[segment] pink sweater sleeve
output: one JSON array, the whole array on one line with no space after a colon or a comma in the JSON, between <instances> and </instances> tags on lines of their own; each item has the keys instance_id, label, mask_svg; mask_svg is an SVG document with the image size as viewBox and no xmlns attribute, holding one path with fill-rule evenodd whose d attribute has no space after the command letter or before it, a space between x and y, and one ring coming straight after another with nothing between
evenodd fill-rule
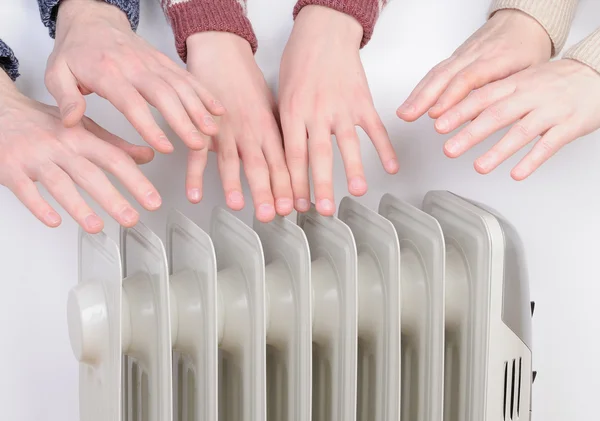
<instances>
[{"instance_id":1,"label":"pink sweater sleeve","mask_svg":"<svg viewBox=\"0 0 600 421\"><path fill-rule=\"evenodd\" d=\"M188 37L195 33L211 31L216 31L234 33L247 40L255 53L257 46L257 40L250 22L246 14L246 0L161 0L161 4L174 32L177 51L182 60L186 63L187 57L187 50L186 41Z\"/></svg>"},{"instance_id":2,"label":"pink sweater sleeve","mask_svg":"<svg viewBox=\"0 0 600 421\"><path fill-rule=\"evenodd\" d=\"M367 44L371 37L377 20L382 10L392 0L298 0L294 10L294 19L303 7L309 5L318 5L328 7L347 14L355 18L363 27L363 38L361 44L361 48Z\"/></svg>"}]
</instances>

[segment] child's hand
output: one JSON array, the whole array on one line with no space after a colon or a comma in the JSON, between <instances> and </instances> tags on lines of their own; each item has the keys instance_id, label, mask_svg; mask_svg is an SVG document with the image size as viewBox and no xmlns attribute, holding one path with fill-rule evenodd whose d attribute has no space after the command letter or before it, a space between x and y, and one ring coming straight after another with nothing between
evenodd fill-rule
<instances>
[{"instance_id":1,"label":"child's hand","mask_svg":"<svg viewBox=\"0 0 600 421\"><path fill-rule=\"evenodd\" d=\"M264 222L272 220L276 213L287 216L293 209L291 185L285 160L279 127L274 112L274 100L261 71L255 62L250 45L246 40L234 34L223 32L206 32L192 35L187 39L189 71L210 88L220 99L227 111L219 120L219 134L207 139L209 147L199 151L190 151L186 187L189 200L195 203L201 201L203 177L209 149L217 153L219 169L227 203L231 209L240 210L244 205L240 175L240 158L251 189L257 219Z\"/></svg>"},{"instance_id":2,"label":"child's hand","mask_svg":"<svg viewBox=\"0 0 600 421\"><path fill-rule=\"evenodd\" d=\"M32 100L19 93L5 73L0 69L0 184L8 187L27 208L47 226L55 227L61 224L61 218L40 194L34 183L38 180L65 210L89 233L97 233L103 229L103 222L86 203L76 189L76 185L88 192L119 224L130 227L136 224L139 218L138 213L111 183L102 169L117 177L139 202L148 210L156 210L161 204L161 199L157 191L136 165L146 163L152 160L154 153L151 148L133 145L108 132L86 117L69 129L63 126L59 109Z\"/></svg>"},{"instance_id":3,"label":"child's hand","mask_svg":"<svg viewBox=\"0 0 600 421\"><path fill-rule=\"evenodd\" d=\"M495 132L514 123L506 135L475 163L476 170L484 174L489 173L501 163L527 144L541 136L532 149L512 171L511 176L518 181L526 178L563 146L576 139L600 128L600 75L591 68L577 61L565 59L539 65L518 73L506 79L492 83L476 91L440 116L436 123L444 134L471 120L473 121L445 143L444 150L449 157L457 157Z\"/></svg>"},{"instance_id":4,"label":"child's hand","mask_svg":"<svg viewBox=\"0 0 600 421\"><path fill-rule=\"evenodd\" d=\"M302 212L308 210L310 205L310 191L308 170L310 157L317 211L324 215L333 215L335 210L332 176L333 159L331 140L331 134L335 134L344 162L350 194L361 196L367 191L360 150L360 142L354 126L361 126L371 139L387 172L395 174L398 170L397 159L386 130L379 117L374 105L359 55L359 49L362 37L362 27L354 18L334 10L319 6L306 6L301 10L296 19L292 33L284 52L280 70L279 109L284 137L286 157L291 177L296 209Z\"/></svg>"},{"instance_id":5,"label":"child's hand","mask_svg":"<svg viewBox=\"0 0 600 421\"><path fill-rule=\"evenodd\" d=\"M435 66L420 82L397 112L398 116L406 121L414 121L428 111L431 118L437 118L450 108L466 97L470 92L487 84L507 77L530 66L548 61L552 51L552 43L544 28L534 19L521 11L508 9L498 11L477 31L447 59ZM443 130L436 122L436 129Z\"/></svg>"}]
</instances>

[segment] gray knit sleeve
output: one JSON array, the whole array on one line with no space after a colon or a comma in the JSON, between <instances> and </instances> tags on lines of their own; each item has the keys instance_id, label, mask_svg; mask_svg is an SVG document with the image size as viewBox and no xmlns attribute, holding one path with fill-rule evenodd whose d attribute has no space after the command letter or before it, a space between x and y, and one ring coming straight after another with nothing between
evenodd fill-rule
<instances>
[{"instance_id":1,"label":"gray knit sleeve","mask_svg":"<svg viewBox=\"0 0 600 421\"><path fill-rule=\"evenodd\" d=\"M19 63L12 50L0 39L0 69L3 69L9 76L13 81L16 80L19 75L18 71Z\"/></svg>"},{"instance_id":2,"label":"gray knit sleeve","mask_svg":"<svg viewBox=\"0 0 600 421\"><path fill-rule=\"evenodd\" d=\"M56 21L59 4L61 0L37 0L38 2L41 18L43 23L49 30L50 36L54 39L56 28ZM125 12L131 24L132 29L136 31L139 21L139 12L140 0L102 0L106 3L116 6Z\"/></svg>"}]
</instances>

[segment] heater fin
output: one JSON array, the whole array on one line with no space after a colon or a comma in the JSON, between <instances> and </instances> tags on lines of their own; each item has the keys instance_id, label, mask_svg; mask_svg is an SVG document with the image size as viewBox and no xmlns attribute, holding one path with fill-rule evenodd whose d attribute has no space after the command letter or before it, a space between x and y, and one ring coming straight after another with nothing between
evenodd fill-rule
<instances>
[{"instance_id":1,"label":"heater fin","mask_svg":"<svg viewBox=\"0 0 600 421\"><path fill-rule=\"evenodd\" d=\"M357 329L357 251L353 236L349 227L337 218L319 215L313 204L309 211L298 215L298 224L305 232L310 248L312 262L311 268L314 304L313 313L313 421L356 421Z\"/></svg>"},{"instance_id":2,"label":"heater fin","mask_svg":"<svg viewBox=\"0 0 600 421\"><path fill-rule=\"evenodd\" d=\"M443 417L444 387L443 379L444 367L445 327L444 301L445 297L445 246L442 230L437 220L430 215L390 194L382 196L378 212L391 222L399 238L402 258L402 275L401 290L402 302L409 302L409 308L403 308L403 314L407 310L406 324L403 320L403 351L416 358L413 377L416 381L405 381L403 395L410 399L403 400L403 415L414 421L441 421Z\"/></svg>"},{"instance_id":3,"label":"heater fin","mask_svg":"<svg viewBox=\"0 0 600 421\"><path fill-rule=\"evenodd\" d=\"M167 225L167 252L171 277L171 291L175 301L171 303L175 321L173 374L174 378L174 399L178 420L210 421L217 420L218 398L218 350L217 277L216 256L212 241L204 231L180 212L174 210L170 213ZM189 364L189 368L182 372L179 368Z\"/></svg>"},{"instance_id":4,"label":"heater fin","mask_svg":"<svg viewBox=\"0 0 600 421\"><path fill-rule=\"evenodd\" d=\"M159 237L139 221L134 228L121 228L121 253L124 279L123 286L131 322L131 337L128 348L124 349L128 368L136 364L138 378L128 377L130 384L124 386L127 392L137 393L139 408L128 408L141 413L142 419L150 421L171 421L173 416L172 385L171 322L168 266L165 249ZM127 401L134 401L133 396L129 396Z\"/></svg>"}]
</instances>

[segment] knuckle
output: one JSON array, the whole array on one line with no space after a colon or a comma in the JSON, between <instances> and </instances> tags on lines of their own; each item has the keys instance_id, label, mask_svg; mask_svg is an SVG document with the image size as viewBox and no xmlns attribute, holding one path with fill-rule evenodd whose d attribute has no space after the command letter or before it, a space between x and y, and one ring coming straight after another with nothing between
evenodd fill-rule
<instances>
[{"instance_id":1,"label":"knuckle","mask_svg":"<svg viewBox=\"0 0 600 421\"><path fill-rule=\"evenodd\" d=\"M487 117L491 118L493 121L497 123L501 123L503 120L505 113L504 109L500 106L496 105L493 105L486 110L486 113Z\"/></svg>"},{"instance_id":2,"label":"knuckle","mask_svg":"<svg viewBox=\"0 0 600 421\"><path fill-rule=\"evenodd\" d=\"M287 161L292 165L301 164L305 163L307 159L307 152L305 144L300 145L290 146L285 148L286 157Z\"/></svg>"},{"instance_id":3,"label":"knuckle","mask_svg":"<svg viewBox=\"0 0 600 421\"><path fill-rule=\"evenodd\" d=\"M237 150L233 147L223 147L225 148L220 148L219 155L220 160L226 162L234 161L240 158L239 157Z\"/></svg>"},{"instance_id":4,"label":"knuckle","mask_svg":"<svg viewBox=\"0 0 600 421\"><path fill-rule=\"evenodd\" d=\"M513 129L518 136L525 138L529 138L531 135L531 131L529 127L521 123L518 123L513 126Z\"/></svg>"},{"instance_id":5,"label":"knuckle","mask_svg":"<svg viewBox=\"0 0 600 421\"><path fill-rule=\"evenodd\" d=\"M323 141L319 141L321 142L315 142L315 144L311 147L313 148L313 152L318 156L325 157L330 156L332 152L332 149L331 142Z\"/></svg>"},{"instance_id":6,"label":"knuckle","mask_svg":"<svg viewBox=\"0 0 600 421\"><path fill-rule=\"evenodd\" d=\"M540 140L539 145L540 149L546 154L550 154L554 152L556 148L556 145L552 141L545 137Z\"/></svg>"}]
</instances>

